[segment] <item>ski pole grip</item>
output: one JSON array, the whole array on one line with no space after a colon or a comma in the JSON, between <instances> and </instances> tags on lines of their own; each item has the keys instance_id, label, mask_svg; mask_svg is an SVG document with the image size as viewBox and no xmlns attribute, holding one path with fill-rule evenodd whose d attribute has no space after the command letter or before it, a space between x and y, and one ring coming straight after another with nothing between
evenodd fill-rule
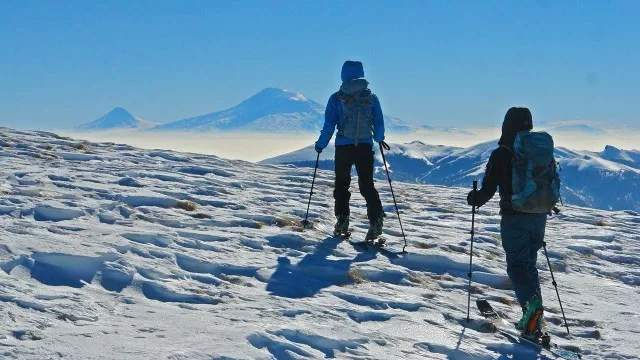
<instances>
[{"instance_id":1,"label":"ski pole grip","mask_svg":"<svg viewBox=\"0 0 640 360\"><path fill-rule=\"evenodd\" d=\"M476 180L474 180L473 183L473 190L477 190L478 181Z\"/></svg>"},{"instance_id":2,"label":"ski pole grip","mask_svg":"<svg viewBox=\"0 0 640 360\"><path fill-rule=\"evenodd\" d=\"M390 149L390 147L386 142L382 141L381 143L380 141L380 147L387 151L391 150Z\"/></svg>"}]
</instances>

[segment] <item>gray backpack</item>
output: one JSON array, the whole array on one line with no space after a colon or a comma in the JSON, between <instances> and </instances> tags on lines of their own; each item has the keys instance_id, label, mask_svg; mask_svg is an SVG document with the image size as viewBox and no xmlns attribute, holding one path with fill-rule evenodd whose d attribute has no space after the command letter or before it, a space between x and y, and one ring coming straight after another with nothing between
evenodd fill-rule
<instances>
[{"instance_id":1,"label":"gray backpack","mask_svg":"<svg viewBox=\"0 0 640 360\"><path fill-rule=\"evenodd\" d=\"M513 193L511 201L514 210L525 213L544 214L550 212L560 200L560 179L557 170L557 163L554 157L554 143L552 138L547 132L535 132L526 130L517 134L512 152L513 156L512 181Z\"/></svg>"},{"instance_id":2,"label":"gray backpack","mask_svg":"<svg viewBox=\"0 0 640 360\"><path fill-rule=\"evenodd\" d=\"M373 107L374 95L367 89L355 95L350 95L340 91L338 97L342 106L343 120L342 124L338 124L338 135L346 137L355 140L355 145L358 145L359 140L367 139L373 137Z\"/></svg>"}]
</instances>

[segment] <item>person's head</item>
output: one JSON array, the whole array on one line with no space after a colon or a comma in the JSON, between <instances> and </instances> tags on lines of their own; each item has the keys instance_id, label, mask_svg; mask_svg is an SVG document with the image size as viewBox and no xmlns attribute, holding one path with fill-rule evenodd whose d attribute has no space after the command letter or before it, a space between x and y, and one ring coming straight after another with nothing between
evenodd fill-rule
<instances>
[{"instance_id":1,"label":"person's head","mask_svg":"<svg viewBox=\"0 0 640 360\"><path fill-rule=\"evenodd\" d=\"M343 82L345 82L356 79L364 78L364 72L362 63L358 61L347 61L342 65L341 78Z\"/></svg>"},{"instance_id":2,"label":"person's head","mask_svg":"<svg viewBox=\"0 0 640 360\"><path fill-rule=\"evenodd\" d=\"M533 128L532 115L529 109L524 107L511 107L505 115L502 127L502 135L500 139L499 144L511 147L513 146L517 133L524 130L530 130Z\"/></svg>"}]
</instances>

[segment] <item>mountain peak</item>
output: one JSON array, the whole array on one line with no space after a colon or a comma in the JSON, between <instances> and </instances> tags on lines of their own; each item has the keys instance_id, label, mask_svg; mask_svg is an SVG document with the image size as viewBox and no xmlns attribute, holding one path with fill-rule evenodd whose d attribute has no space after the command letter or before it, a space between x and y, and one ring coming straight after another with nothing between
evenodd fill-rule
<instances>
[{"instance_id":1,"label":"mountain peak","mask_svg":"<svg viewBox=\"0 0 640 360\"><path fill-rule=\"evenodd\" d=\"M289 100L298 101L309 101L303 94L295 92L289 91L285 89L271 87L267 87L262 90L247 100L255 98L281 98Z\"/></svg>"},{"instance_id":2,"label":"mountain peak","mask_svg":"<svg viewBox=\"0 0 640 360\"><path fill-rule=\"evenodd\" d=\"M132 114L124 108L119 106L116 106L110 111L96 120L76 127L77 130L102 130L123 129L146 128L153 126L153 123L142 119Z\"/></svg>"},{"instance_id":3,"label":"mountain peak","mask_svg":"<svg viewBox=\"0 0 640 360\"><path fill-rule=\"evenodd\" d=\"M114 107L109 113L119 113L117 112L131 114L129 111L122 107L118 106Z\"/></svg>"}]
</instances>

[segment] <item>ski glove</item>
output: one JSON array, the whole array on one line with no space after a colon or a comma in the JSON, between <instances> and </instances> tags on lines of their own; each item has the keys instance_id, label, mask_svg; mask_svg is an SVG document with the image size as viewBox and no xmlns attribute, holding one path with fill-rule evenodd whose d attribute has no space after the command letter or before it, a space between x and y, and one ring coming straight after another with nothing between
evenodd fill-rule
<instances>
[{"instance_id":1,"label":"ski glove","mask_svg":"<svg viewBox=\"0 0 640 360\"><path fill-rule=\"evenodd\" d=\"M479 208L479 205L477 205L478 191L476 190L471 190L468 195L467 197L467 201L468 205L473 206L478 206Z\"/></svg>"},{"instance_id":2,"label":"ski glove","mask_svg":"<svg viewBox=\"0 0 640 360\"><path fill-rule=\"evenodd\" d=\"M320 147L319 147L317 143L315 145L315 151L318 153L320 153L324 150Z\"/></svg>"}]
</instances>

